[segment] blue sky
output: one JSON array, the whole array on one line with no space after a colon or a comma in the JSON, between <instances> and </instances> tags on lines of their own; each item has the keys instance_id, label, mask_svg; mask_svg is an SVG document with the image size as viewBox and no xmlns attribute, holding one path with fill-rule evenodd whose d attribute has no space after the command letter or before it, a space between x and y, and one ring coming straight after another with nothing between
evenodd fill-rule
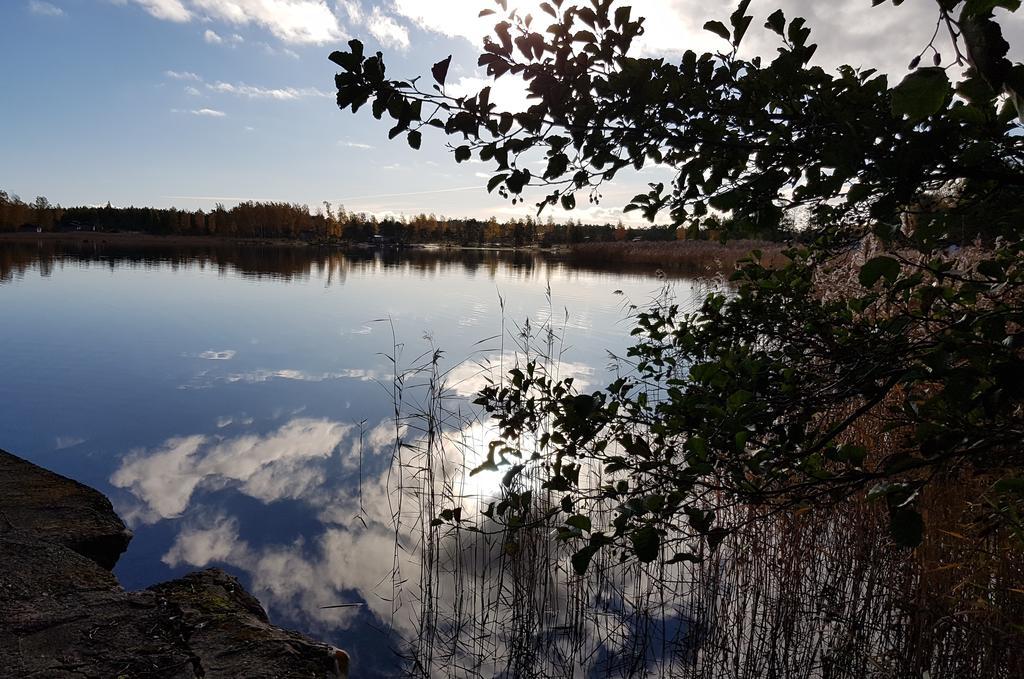
<instances>
[{"instance_id":1,"label":"blue sky","mask_svg":"<svg viewBox=\"0 0 1024 679\"><path fill-rule=\"evenodd\" d=\"M5 0L0 3L0 78L5 96L0 111L0 187L30 200L38 194L65 205L112 203L206 209L243 200L282 200L316 205L325 200L361 212L505 217L530 213L529 207L513 206L483 190L485 165L456 165L443 147L441 135L428 136L419 153L387 138L387 126L366 116L339 112L333 101L334 66L325 57L353 36L386 53L390 73L400 77L427 73L430 64L453 53L450 81L468 90L482 82L474 66L486 22L475 18L484 0ZM753 2L755 15L765 15L778 6L809 18L826 66L842 61L879 66L897 74L926 42L934 24L930 3L918 1L898 8L871 9L869 0ZM715 49L714 38L699 28L706 18L727 16L732 1L638 0L632 3L649 21L641 52L671 57L686 48ZM671 175L656 168L606 187L604 203L572 215L589 220L618 220L622 206L649 181L662 181ZM1008 32L1018 38L1024 33L1020 16L1008 20ZM771 53L771 44L754 35L749 50Z\"/></svg>"}]
</instances>

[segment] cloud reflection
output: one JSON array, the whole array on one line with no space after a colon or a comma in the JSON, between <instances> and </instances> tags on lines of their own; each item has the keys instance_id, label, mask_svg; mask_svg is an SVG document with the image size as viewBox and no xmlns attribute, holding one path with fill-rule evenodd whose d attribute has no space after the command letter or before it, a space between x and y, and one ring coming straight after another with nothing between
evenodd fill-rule
<instances>
[{"instance_id":1,"label":"cloud reflection","mask_svg":"<svg viewBox=\"0 0 1024 679\"><path fill-rule=\"evenodd\" d=\"M446 383L453 393L461 397L474 397L485 387L496 382L515 366L522 366L523 361L512 354L492 354L479 359L465 361L446 373ZM595 371L591 366L581 363L562 361L548 367L549 376L561 379L573 377L575 388L582 391L588 389L591 385Z\"/></svg>"},{"instance_id":2,"label":"cloud reflection","mask_svg":"<svg viewBox=\"0 0 1024 679\"><path fill-rule=\"evenodd\" d=\"M314 372L295 369L258 369L249 371L216 375L206 370L200 372L189 382L178 387L180 389L204 389L211 388L219 384L258 384L278 380L284 380L316 383L337 380L352 379L360 381L371 381L379 379L381 375L376 371L363 369L348 369L330 372Z\"/></svg>"},{"instance_id":3,"label":"cloud reflection","mask_svg":"<svg viewBox=\"0 0 1024 679\"><path fill-rule=\"evenodd\" d=\"M194 492L201 487L212 488L230 486L249 496L268 502L288 498L298 498L323 484L326 461L353 427L322 419L294 419L267 435L245 435L233 438L203 435L170 438L157 448L132 451L111 478L112 485L130 490L139 504L127 511L129 520L152 524L161 519L179 516L185 511Z\"/></svg>"},{"instance_id":4,"label":"cloud reflection","mask_svg":"<svg viewBox=\"0 0 1024 679\"><path fill-rule=\"evenodd\" d=\"M138 503L130 519L147 522L182 516L175 538L161 558L169 566L202 568L218 563L247 573L249 589L277 616L314 633L333 635L345 630L382 627L393 635L391 643L415 639L422 628L421 581L435 577L432 605L453 616L466 590L489 602L497 615L507 617L509 602L491 566L506 556L507 545L501 536L475 533L454 536L444 527L430 558L424 548L429 521L441 508L424 508L424 497L445 497L463 507L463 516L476 519L487 502L498 495L502 473L463 474L483 461L496 433L489 422L467 421L447 429L445 438L427 450L415 419L399 425L387 418L355 434L353 427L332 421L294 418L270 434L226 438L199 434L173 438L152 449L133 452L111 478L113 484L129 490ZM197 489L215 491L226 487L269 503L283 499L297 500L302 524L307 526L297 538L269 542L260 527L209 495L193 507ZM569 565L561 556L552 566L558 574L540 607L554 616L537 635L566 627L560 611L569 611L569 593L574 586ZM447 376L454 393L474 393L484 375L514 364L494 354L478 364L459 365ZM499 665L512 641L504 630L488 640L483 654ZM613 650L587 622L576 622L581 632L609 653ZM566 363L559 367L562 374L593 375L586 365ZM502 669L495 664L492 675L502 676ZM334 608L339 604L363 604L349 608ZM433 667L438 675L446 674L443 667ZM562 644L553 637L542 642Z\"/></svg>"},{"instance_id":5,"label":"cloud reflection","mask_svg":"<svg viewBox=\"0 0 1024 679\"><path fill-rule=\"evenodd\" d=\"M238 353L234 350L226 350L222 351L208 350L199 354L199 358L207 360L231 360Z\"/></svg>"}]
</instances>

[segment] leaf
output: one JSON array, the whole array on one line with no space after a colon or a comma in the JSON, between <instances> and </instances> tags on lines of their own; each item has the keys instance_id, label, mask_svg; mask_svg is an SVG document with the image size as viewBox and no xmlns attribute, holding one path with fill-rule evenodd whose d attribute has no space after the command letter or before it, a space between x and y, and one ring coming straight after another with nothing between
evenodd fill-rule
<instances>
[{"instance_id":1,"label":"leaf","mask_svg":"<svg viewBox=\"0 0 1024 679\"><path fill-rule=\"evenodd\" d=\"M733 27L733 45L738 47L743 37L752 20L751 16L745 14L751 0L741 0L737 8L730 17L730 22Z\"/></svg>"},{"instance_id":2,"label":"leaf","mask_svg":"<svg viewBox=\"0 0 1024 679\"><path fill-rule=\"evenodd\" d=\"M468 145L464 145L455 149L455 157L456 161L460 163L464 161L469 160L471 156L471 150Z\"/></svg>"},{"instance_id":3,"label":"leaf","mask_svg":"<svg viewBox=\"0 0 1024 679\"><path fill-rule=\"evenodd\" d=\"M785 25L785 17L784 12L780 9L778 9L769 16L765 24L765 27L780 35L784 35Z\"/></svg>"},{"instance_id":4,"label":"leaf","mask_svg":"<svg viewBox=\"0 0 1024 679\"><path fill-rule=\"evenodd\" d=\"M561 204L563 208L568 211L575 209L576 203L574 194L566 194L561 197Z\"/></svg>"},{"instance_id":5,"label":"leaf","mask_svg":"<svg viewBox=\"0 0 1024 679\"><path fill-rule=\"evenodd\" d=\"M652 562L658 557L660 550L660 535L656 529L652 526L644 526L633 533L630 537L634 551L639 561L646 563Z\"/></svg>"},{"instance_id":6,"label":"leaf","mask_svg":"<svg viewBox=\"0 0 1024 679\"><path fill-rule=\"evenodd\" d=\"M573 554L571 558L571 564L575 572L579 575L585 574L594 556L598 550L598 546L590 545Z\"/></svg>"},{"instance_id":7,"label":"leaf","mask_svg":"<svg viewBox=\"0 0 1024 679\"><path fill-rule=\"evenodd\" d=\"M422 140L422 134L418 131L414 130L409 132L407 139L410 147L417 150L420 149Z\"/></svg>"},{"instance_id":8,"label":"leaf","mask_svg":"<svg viewBox=\"0 0 1024 679\"><path fill-rule=\"evenodd\" d=\"M703 29L712 32L726 40L730 40L731 36L727 27L721 21L709 21L704 24Z\"/></svg>"},{"instance_id":9,"label":"leaf","mask_svg":"<svg viewBox=\"0 0 1024 679\"><path fill-rule=\"evenodd\" d=\"M878 280L884 276L890 282L896 279L900 272L900 265L898 261L888 256L878 256L865 263L861 268L858 278L861 285L866 288L872 287Z\"/></svg>"},{"instance_id":10,"label":"leaf","mask_svg":"<svg viewBox=\"0 0 1024 679\"><path fill-rule=\"evenodd\" d=\"M1006 9L1012 12L1020 8L1021 4L1021 0L967 0L961 13L961 17L965 18L977 15L984 15L999 7Z\"/></svg>"},{"instance_id":11,"label":"leaf","mask_svg":"<svg viewBox=\"0 0 1024 679\"><path fill-rule=\"evenodd\" d=\"M616 9L614 17L614 21L616 28L621 30L623 28L629 23L632 9L630 6L623 6Z\"/></svg>"},{"instance_id":12,"label":"leaf","mask_svg":"<svg viewBox=\"0 0 1024 679\"><path fill-rule=\"evenodd\" d=\"M589 532L592 527L592 522L589 517L581 515L575 515L566 520L567 525L577 528L582 531Z\"/></svg>"},{"instance_id":13,"label":"leaf","mask_svg":"<svg viewBox=\"0 0 1024 679\"><path fill-rule=\"evenodd\" d=\"M905 508L896 508L890 513L890 533L895 543L901 546L911 548L918 546L922 541L924 530L924 523L920 514L916 510Z\"/></svg>"},{"instance_id":14,"label":"leaf","mask_svg":"<svg viewBox=\"0 0 1024 679\"><path fill-rule=\"evenodd\" d=\"M492 192L498 186L507 178L508 174L498 174L490 178L487 184L487 189L489 193Z\"/></svg>"},{"instance_id":15,"label":"leaf","mask_svg":"<svg viewBox=\"0 0 1024 679\"><path fill-rule=\"evenodd\" d=\"M906 76L891 92L891 106L893 114L897 116L907 115L912 121L921 120L940 111L952 97L952 86L944 69L937 67L918 68Z\"/></svg>"},{"instance_id":16,"label":"leaf","mask_svg":"<svg viewBox=\"0 0 1024 679\"><path fill-rule=\"evenodd\" d=\"M444 86L449 68L453 57L450 54L447 58L434 64L431 69L432 74L435 80L440 86Z\"/></svg>"}]
</instances>

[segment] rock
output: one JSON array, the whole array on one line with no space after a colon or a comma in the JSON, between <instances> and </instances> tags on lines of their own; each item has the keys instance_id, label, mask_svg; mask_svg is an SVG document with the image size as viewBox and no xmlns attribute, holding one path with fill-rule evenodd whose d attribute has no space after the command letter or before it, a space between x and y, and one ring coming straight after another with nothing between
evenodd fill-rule
<instances>
[{"instance_id":1,"label":"rock","mask_svg":"<svg viewBox=\"0 0 1024 679\"><path fill-rule=\"evenodd\" d=\"M204 570L141 592L126 592L110 571L131 537L105 497L94 490L0 451L0 676L55 679L90 677L118 679L211 679L244 677L248 679L319 679L339 676L335 649L270 624L264 608L230 575L217 569Z\"/></svg>"},{"instance_id":2,"label":"rock","mask_svg":"<svg viewBox=\"0 0 1024 679\"><path fill-rule=\"evenodd\" d=\"M87 486L41 468L0 449L0 525L33 531L42 538L61 544L111 570L130 542L132 535L115 512L109 500L101 493Z\"/></svg>"},{"instance_id":3,"label":"rock","mask_svg":"<svg viewBox=\"0 0 1024 679\"><path fill-rule=\"evenodd\" d=\"M301 635L271 626L264 610L257 600L245 590L234 577L218 569L208 569L174 581L155 586L150 591L181 608L184 621L190 631L188 642L190 648L198 657L207 678L243 677L247 679L316 678L335 675L336 670L333 649L310 641Z\"/></svg>"},{"instance_id":4,"label":"rock","mask_svg":"<svg viewBox=\"0 0 1024 679\"><path fill-rule=\"evenodd\" d=\"M0 533L0 668L1 676L42 678L87 677L159 677L189 679L201 676L198 659L189 649L180 610L151 593L130 594L124 591L109 570L57 543L43 540L31 532L14 529Z\"/></svg>"}]
</instances>

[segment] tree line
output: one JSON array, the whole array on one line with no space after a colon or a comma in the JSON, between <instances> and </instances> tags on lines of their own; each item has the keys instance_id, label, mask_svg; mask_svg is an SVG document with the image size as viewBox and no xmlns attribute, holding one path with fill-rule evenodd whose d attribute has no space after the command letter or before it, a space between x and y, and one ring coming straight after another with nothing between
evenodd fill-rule
<instances>
[{"instance_id":1,"label":"tree line","mask_svg":"<svg viewBox=\"0 0 1024 679\"><path fill-rule=\"evenodd\" d=\"M439 217L433 214L395 217L379 217L362 212L349 212L341 204L335 207L326 202L314 209L299 203L245 201L229 209L218 203L211 211L170 208L94 206L64 207L50 203L46 197L40 196L30 203L0 189L0 232L70 232L74 231L139 232L148 234L293 239L314 242L367 242L378 240L395 243L430 243L475 246L498 244L506 246L553 245L588 242L698 240L753 236L765 239L778 240L793 233L791 225L764 231L751 230L751 224L734 219L720 219L698 228L678 229L673 226L630 227L620 223L588 224L579 219L557 222L550 218L543 221L530 217L505 220Z\"/></svg>"}]
</instances>

